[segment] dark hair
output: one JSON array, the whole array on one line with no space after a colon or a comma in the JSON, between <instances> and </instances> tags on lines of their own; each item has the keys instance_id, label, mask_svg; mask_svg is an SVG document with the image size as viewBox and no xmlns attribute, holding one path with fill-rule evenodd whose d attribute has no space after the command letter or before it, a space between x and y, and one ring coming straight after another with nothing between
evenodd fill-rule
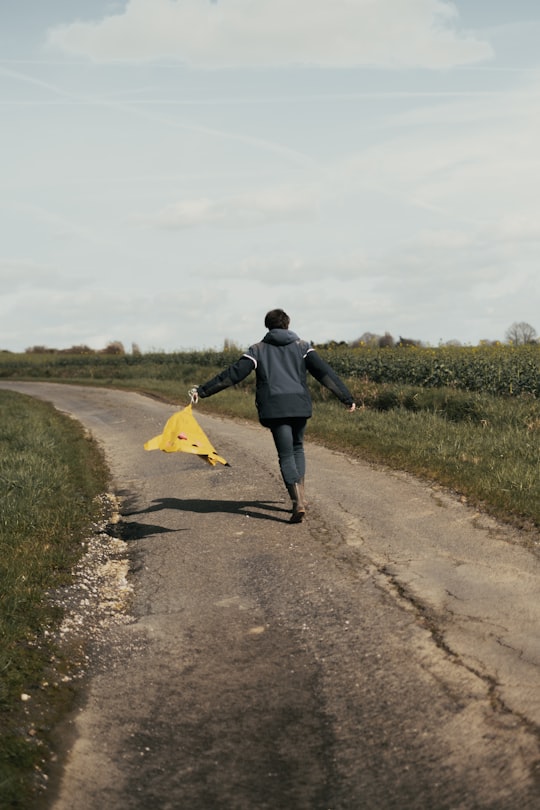
<instances>
[{"instance_id":1,"label":"dark hair","mask_svg":"<svg viewBox=\"0 0 540 810\"><path fill-rule=\"evenodd\" d=\"M281 309L275 309L270 311L266 314L264 323L266 328L270 330L275 328L288 329L290 322L289 316Z\"/></svg>"}]
</instances>

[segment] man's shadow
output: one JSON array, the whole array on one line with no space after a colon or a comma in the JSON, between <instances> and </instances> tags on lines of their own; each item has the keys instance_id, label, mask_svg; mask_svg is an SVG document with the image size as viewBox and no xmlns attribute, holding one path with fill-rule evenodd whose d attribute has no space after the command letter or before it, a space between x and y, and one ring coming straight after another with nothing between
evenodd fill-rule
<instances>
[{"instance_id":1,"label":"man's shadow","mask_svg":"<svg viewBox=\"0 0 540 810\"><path fill-rule=\"evenodd\" d=\"M175 510L202 514L223 513L244 516L261 520L273 521L281 523L288 523L290 510L285 507L278 501L242 500L217 500L166 498L155 499L147 508L123 515L127 517L148 514L165 510ZM269 512L279 513L281 514L269 514Z\"/></svg>"}]
</instances>

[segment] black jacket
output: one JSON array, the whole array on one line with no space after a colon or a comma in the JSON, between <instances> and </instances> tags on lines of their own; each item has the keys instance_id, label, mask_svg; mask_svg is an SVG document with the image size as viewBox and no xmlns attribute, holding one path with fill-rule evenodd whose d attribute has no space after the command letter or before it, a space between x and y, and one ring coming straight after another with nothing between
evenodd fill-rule
<instances>
[{"instance_id":1,"label":"black jacket","mask_svg":"<svg viewBox=\"0 0 540 810\"><path fill-rule=\"evenodd\" d=\"M209 397L241 381L254 370L256 371L256 405L261 423L268 420L295 417L309 418L312 414L311 398L306 381L306 370L346 405L351 406L354 400L350 392L335 372L316 352L307 341L301 340L293 331L282 329L271 329L262 340L252 346L237 362L198 388L198 393L201 398Z\"/></svg>"}]
</instances>

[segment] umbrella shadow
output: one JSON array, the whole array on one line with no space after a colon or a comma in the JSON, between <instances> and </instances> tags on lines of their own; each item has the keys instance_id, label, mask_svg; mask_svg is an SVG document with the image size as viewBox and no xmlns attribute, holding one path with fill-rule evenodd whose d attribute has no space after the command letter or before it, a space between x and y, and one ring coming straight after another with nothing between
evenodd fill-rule
<instances>
[{"instance_id":1,"label":"umbrella shadow","mask_svg":"<svg viewBox=\"0 0 540 810\"><path fill-rule=\"evenodd\" d=\"M222 513L237 515L258 519L289 523L290 510L283 506L281 502L253 500L215 500L168 498L160 498L154 500L148 508L132 513L137 515L148 514L165 510L176 510L203 514ZM268 514L273 512L281 514Z\"/></svg>"},{"instance_id":2,"label":"umbrella shadow","mask_svg":"<svg viewBox=\"0 0 540 810\"><path fill-rule=\"evenodd\" d=\"M104 529L105 534L111 537L127 541L140 540L154 535L172 532L178 530L151 524L145 524L128 521L120 520L115 523L109 523Z\"/></svg>"}]
</instances>

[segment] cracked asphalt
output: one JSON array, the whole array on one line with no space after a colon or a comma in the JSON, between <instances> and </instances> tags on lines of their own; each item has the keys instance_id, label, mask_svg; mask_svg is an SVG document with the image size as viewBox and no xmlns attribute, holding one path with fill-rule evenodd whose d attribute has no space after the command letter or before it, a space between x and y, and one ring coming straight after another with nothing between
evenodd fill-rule
<instances>
[{"instance_id":1,"label":"cracked asphalt","mask_svg":"<svg viewBox=\"0 0 540 810\"><path fill-rule=\"evenodd\" d=\"M208 416L200 404L195 415L229 466L212 468L196 457L143 451L143 442L157 434L176 408L133 393L39 383L0 383L48 400L83 423L104 447L122 509L118 529L127 544L133 597L131 620L115 628L101 646L77 710L60 731L62 769L48 796L51 810L207 809L410 810L540 808L540 614L538 553L518 533L478 513L436 486L369 465L307 443L308 520L301 525L288 525L289 508L269 433L260 427Z\"/></svg>"}]
</instances>

